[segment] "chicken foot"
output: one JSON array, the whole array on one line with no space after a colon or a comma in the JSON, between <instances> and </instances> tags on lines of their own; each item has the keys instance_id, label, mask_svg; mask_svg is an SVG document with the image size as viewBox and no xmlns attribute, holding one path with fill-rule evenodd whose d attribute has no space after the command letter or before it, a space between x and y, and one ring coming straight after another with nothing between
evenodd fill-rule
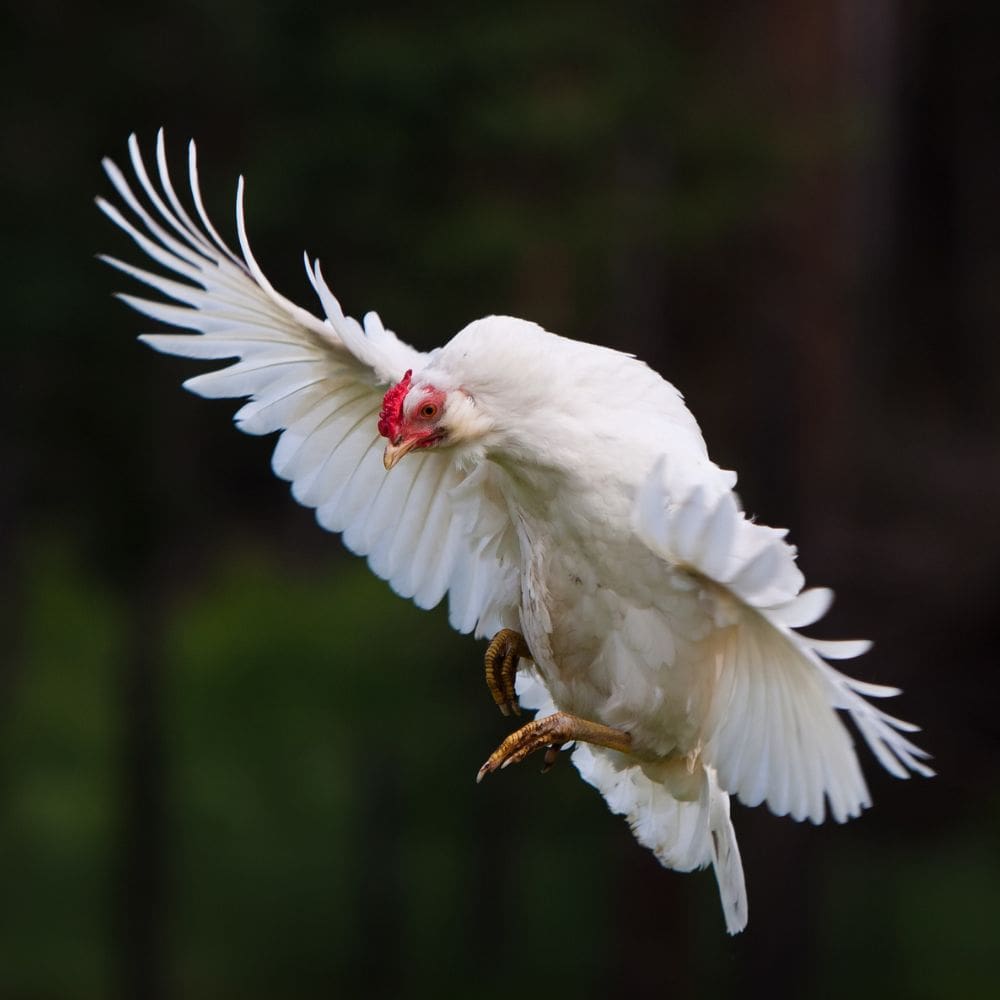
<instances>
[{"instance_id":1,"label":"chicken foot","mask_svg":"<svg viewBox=\"0 0 1000 1000\"><path fill-rule=\"evenodd\" d=\"M489 643L484 658L485 676L487 685L495 702L504 716L515 715L520 716L521 712L515 689L515 681L519 659L533 659L523 636L515 630L505 628L498 632Z\"/></svg>"},{"instance_id":2,"label":"chicken foot","mask_svg":"<svg viewBox=\"0 0 1000 1000\"><path fill-rule=\"evenodd\" d=\"M561 712L538 719L523 726L507 737L480 768L476 779L478 784L488 774L523 760L532 753L547 747L545 757L546 770L553 764L560 746L570 741L581 741L627 753L631 747L631 735L627 732Z\"/></svg>"}]
</instances>

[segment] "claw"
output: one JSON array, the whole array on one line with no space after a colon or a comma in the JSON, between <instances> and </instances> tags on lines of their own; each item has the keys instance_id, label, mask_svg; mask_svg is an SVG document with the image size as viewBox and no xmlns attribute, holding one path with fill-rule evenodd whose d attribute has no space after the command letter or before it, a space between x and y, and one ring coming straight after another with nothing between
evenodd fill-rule
<instances>
[{"instance_id":1,"label":"claw","mask_svg":"<svg viewBox=\"0 0 1000 1000\"><path fill-rule=\"evenodd\" d=\"M508 736L480 768L476 780L478 784L488 774L520 762L539 749L546 748L544 771L549 769L558 757L559 747L571 740L577 740L625 752L631 748L631 735L623 731L561 712L530 722Z\"/></svg>"},{"instance_id":2,"label":"claw","mask_svg":"<svg viewBox=\"0 0 1000 1000\"><path fill-rule=\"evenodd\" d=\"M559 756L564 744L560 743L549 746L545 751L543 759L543 765L541 773L546 773L551 770L553 766L557 763Z\"/></svg>"},{"instance_id":3,"label":"claw","mask_svg":"<svg viewBox=\"0 0 1000 1000\"><path fill-rule=\"evenodd\" d=\"M503 629L494 636L487 649L484 658L485 678L493 698L503 715L508 716L512 713L519 716L521 712L516 693L515 684L519 659L531 659L531 654L522 635L511 629Z\"/></svg>"}]
</instances>

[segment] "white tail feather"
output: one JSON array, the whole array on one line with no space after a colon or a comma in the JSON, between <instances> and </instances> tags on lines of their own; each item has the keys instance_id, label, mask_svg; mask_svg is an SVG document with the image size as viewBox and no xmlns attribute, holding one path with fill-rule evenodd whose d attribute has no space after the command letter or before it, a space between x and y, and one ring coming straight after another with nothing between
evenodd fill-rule
<instances>
[{"instance_id":1,"label":"white tail feather","mask_svg":"<svg viewBox=\"0 0 1000 1000\"><path fill-rule=\"evenodd\" d=\"M712 865L717 881L727 929L731 935L744 930L748 919L748 902L741 858L731 818L729 795L719 787L715 769L698 764L690 772L683 761L672 761L655 770L634 763L634 759L585 744L577 744L571 757L581 776L601 793L613 813L625 816L639 843L651 850L663 866L683 873ZM517 676L517 691L522 707L536 710L540 718L556 710L540 679L522 670Z\"/></svg>"},{"instance_id":2,"label":"white tail feather","mask_svg":"<svg viewBox=\"0 0 1000 1000\"><path fill-rule=\"evenodd\" d=\"M746 927L748 920L748 901L742 860L730 814L730 796L719 788L716 772L713 768L705 767L704 793L707 799L708 823L712 849L712 864L718 885L728 934L740 933Z\"/></svg>"}]
</instances>

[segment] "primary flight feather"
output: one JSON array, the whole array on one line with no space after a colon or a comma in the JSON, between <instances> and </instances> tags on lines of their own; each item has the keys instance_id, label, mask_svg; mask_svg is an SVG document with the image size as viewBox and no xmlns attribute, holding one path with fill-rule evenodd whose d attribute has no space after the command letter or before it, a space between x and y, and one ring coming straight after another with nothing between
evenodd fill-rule
<instances>
[{"instance_id":1,"label":"primary flight feather","mask_svg":"<svg viewBox=\"0 0 1000 1000\"><path fill-rule=\"evenodd\" d=\"M487 680L501 710L535 709L537 718L508 737L480 769L479 778L544 747L548 764L561 746L574 744L572 762L666 867L685 871L713 864L730 933L748 921L744 875L729 810L730 795L798 820L845 822L871 803L843 713L849 716L878 760L896 777L933 773L908 737L917 727L886 714L865 699L896 695L898 690L851 679L826 661L858 656L869 643L820 641L797 631L823 617L833 596L825 589L806 590L785 533L747 520L733 492L736 476L712 463L697 424L675 388L632 356L557 336L530 322L498 315L472 322L442 347L425 355L404 344L370 312L361 323L344 314L315 261L305 267L326 316L321 320L276 292L250 252L244 221L242 178L237 192L238 255L224 243L205 212L199 190L194 143L189 146L190 213L170 181L161 131L156 141L156 184L132 135L128 155L143 202L114 162L103 166L132 220L103 198L97 204L169 277L105 256L106 261L166 298L120 297L148 317L193 332L142 336L156 350L201 359L236 361L184 383L206 397L250 397L234 417L239 428L251 434L280 433L271 464L296 496L400 594L430 608L447 596L452 627L492 639L486 658Z\"/></svg>"}]
</instances>

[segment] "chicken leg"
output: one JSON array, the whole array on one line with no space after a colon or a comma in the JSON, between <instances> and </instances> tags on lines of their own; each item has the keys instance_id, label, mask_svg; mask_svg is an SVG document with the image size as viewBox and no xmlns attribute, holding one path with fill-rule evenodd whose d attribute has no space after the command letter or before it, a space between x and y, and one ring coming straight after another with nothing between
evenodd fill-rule
<instances>
[{"instance_id":1,"label":"chicken leg","mask_svg":"<svg viewBox=\"0 0 1000 1000\"><path fill-rule=\"evenodd\" d=\"M550 767L556 757L551 751L570 741L581 741L627 753L631 747L631 735L623 731L561 712L552 715L530 722L508 736L481 767L476 778L478 784L488 774L523 760L532 753L545 747L549 748L546 753L545 762Z\"/></svg>"}]
</instances>

